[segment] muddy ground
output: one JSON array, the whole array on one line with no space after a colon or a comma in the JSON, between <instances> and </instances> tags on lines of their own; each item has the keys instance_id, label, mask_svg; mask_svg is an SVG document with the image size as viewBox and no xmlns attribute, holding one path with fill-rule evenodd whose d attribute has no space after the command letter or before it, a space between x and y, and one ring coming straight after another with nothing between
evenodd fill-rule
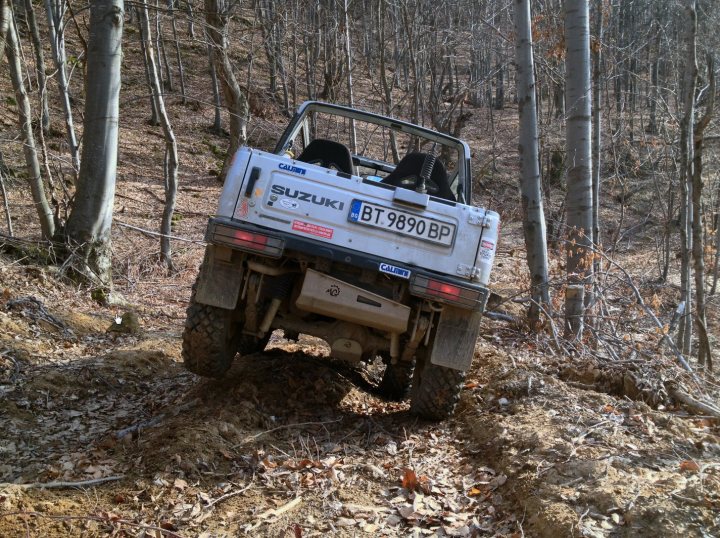
<instances>
[{"instance_id":1,"label":"muddy ground","mask_svg":"<svg viewBox=\"0 0 720 538\"><path fill-rule=\"evenodd\" d=\"M720 441L716 422L659 404L654 407L628 397L626 373L587 363L574 363L537 348L507 322L484 320L474 362L456 417L442 424L423 423L408 414L408 405L384 402L373 394L374 369L349 366L329 360L322 341L303 337L296 344L275 333L265 352L238 360L224 381L205 381L183 371L180 356L181 309L158 309L153 301L132 305L140 326L136 334L116 332L119 309L94 306L82 291L57 283L52 272L3 257L0 261L0 424L0 536L532 536L717 536L720 531ZM676 368L668 362L665 375L672 375Z\"/></svg>"}]
</instances>

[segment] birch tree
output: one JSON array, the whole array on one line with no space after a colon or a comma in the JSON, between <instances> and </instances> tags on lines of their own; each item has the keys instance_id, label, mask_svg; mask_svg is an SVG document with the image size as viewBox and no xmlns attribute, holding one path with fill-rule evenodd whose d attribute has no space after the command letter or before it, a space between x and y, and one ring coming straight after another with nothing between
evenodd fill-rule
<instances>
[{"instance_id":1,"label":"birch tree","mask_svg":"<svg viewBox=\"0 0 720 538\"><path fill-rule=\"evenodd\" d=\"M84 140L81 165L73 209L66 226L66 238L70 248L74 249L79 260L75 267L84 277L106 288L112 288L111 271L111 228L115 188L119 123L119 97L121 84L122 36L124 9L124 0L93 0L90 9L90 31L87 62L87 84L84 119Z\"/></svg>"},{"instance_id":2,"label":"birch tree","mask_svg":"<svg viewBox=\"0 0 720 538\"><path fill-rule=\"evenodd\" d=\"M540 178L537 117L531 23L530 0L515 0L514 22L515 20L517 84L519 119L519 144L518 148L521 165L520 186L523 211L523 228L532 288L531 294L533 299L528 316L532 327L539 321L540 309L549 306L548 277L548 264L545 222Z\"/></svg>"},{"instance_id":3,"label":"birch tree","mask_svg":"<svg viewBox=\"0 0 720 538\"><path fill-rule=\"evenodd\" d=\"M568 166L567 171L567 193L566 200L568 233L566 267L568 282L565 303L566 332L578 338L583 332L585 312L585 287L591 283L593 253L591 249L592 223L591 130L590 59L589 34L589 9L588 0L565 0L566 74L566 149Z\"/></svg>"}]
</instances>

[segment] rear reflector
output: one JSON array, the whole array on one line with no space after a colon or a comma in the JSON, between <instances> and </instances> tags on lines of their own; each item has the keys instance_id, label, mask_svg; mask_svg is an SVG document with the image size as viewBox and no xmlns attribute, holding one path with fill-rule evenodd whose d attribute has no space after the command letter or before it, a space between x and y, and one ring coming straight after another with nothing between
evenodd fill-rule
<instances>
[{"instance_id":1,"label":"rear reflector","mask_svg":"<svg viewBox=\"0 0 720 538\"><path fill-rule=\"evenodd\" d=\"M486 288L468 288L449 282L434 279L420 275L416 275L411 279L410 286L410 290L411 294L423 297L443 303L451 304L475 310L484 308L488 292Z\"/></svg>"},{"instance_id":2,"label":"rear reflector","mask_svg":"<svg viewBox=\"0 0 720 538\"><path fill-rule=\"evenodd\" d=\"M211 242L216 243L224 244L240 250L262 253L262 254L273 257L278 257L282 255L284 244L281 239L260 233L221 225L216 225L211 236Z\"/></svg>"}]
</instances>

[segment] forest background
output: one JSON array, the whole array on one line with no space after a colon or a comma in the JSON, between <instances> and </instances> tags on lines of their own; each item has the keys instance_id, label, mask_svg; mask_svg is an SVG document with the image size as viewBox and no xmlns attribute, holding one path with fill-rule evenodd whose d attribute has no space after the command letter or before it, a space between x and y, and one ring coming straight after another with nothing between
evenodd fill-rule
<instances>
[{"instance_id":1,"label":"forest background","mask_svg":"<svg viewBox=\"0 0 720 538\"><path fill-rule=\"evenodd\" d=\"M60 387L78 377L78 358L110 370L136 367L137 356L120 366L99 356L109 350L150 346L146 335L106 341L104 324L127 311L137 312L153 339L177 332L202 253L203 225L215 206L229 158L241 143L271 150L294 108L307 98L343 103L409 120L467 140L473 152L474 203L499 212L504 226L492 285L495 295L483 340L493 348L467 388L465 418L454 426L469 431L483 442L495 443L472 422L486 420L479 411L533 415L497 402L524 396L532 409L568 398L532 392L533 375L550 387L610 394L620 399L591 406L587 432L621 415L634 425L638 413L618 402L644 403L654 413L695 413L692 434L671 429L662 442L688 444L668 462L646 464L676 474L698 473L702 488L690 480L667 491L684 531L702 532L717 524L717 481L708 452L690 445L717 446L717 381L711 369L718 339L718 302L720 186L715 111L718 10L715 1L497 1L355 0L120 2L0 0L0 99L0 174L4 212L1 232L4 326L0 353L5 397L34 416L9 415L18 432L51 413L19 404L37 389L37 374L58 376ZM147 479L147 473L129 470L130 447L116 463L98 471L108 455L62 460L79 448L59 450L41 427L40 437L4 445L3 475L11 482L108 478L122 472ZM142 416L168 419L175 404L170 387L195 383L169 367L178 354L172 335L149 365L163 404L148 408L136 379L127 395L105 394ZM633 525L627 498L619 510L580 500L551 500L570 508L556 519L574 532L618 532ZM506 483L480 488L495 513L471 511L461 522L472 533L486 523L498 533L522 530L520 485L494 505L493 494ZM228 524L202 500L200 522L194 508L150 516L134 505L126 519L148 532L167 519L178 529ZM0 494L12 516L1 520L17 526L71 524L61 508L50 520L27 516L25 493ZM49 301L97 317L84 330L42 306ZM104 511L83 514L94 531L122 526ZM522 471L496 454L487 476L520 476ZM532 31L532 64L523 55L523 27ZM412 509L395 522L404 528L421 527ZM356 396L369 409L392 415L397 409ZM530 524L536 533L558 531L541 517ZM124 431L122 416L99 420L107 428ZM174 477L185 482L197 472L178 465ZM505 378L525 371L521 391ZM228 421L246 435L253 420ZM282 513L260 518L282 528ZM601 480L594 468L579 478ZM74 328L84 339L56 333ZM190 493L169 481L173 495ZM462 497L480 502L463 484ZM539 473L526 489L547 481ZM462 528L440 518L443 528ZM338 509L333 517L356 517ZM573 471L557 484L574 481ZM216 500L231 490L214 490Z\"/></svg>"}]
</instances>

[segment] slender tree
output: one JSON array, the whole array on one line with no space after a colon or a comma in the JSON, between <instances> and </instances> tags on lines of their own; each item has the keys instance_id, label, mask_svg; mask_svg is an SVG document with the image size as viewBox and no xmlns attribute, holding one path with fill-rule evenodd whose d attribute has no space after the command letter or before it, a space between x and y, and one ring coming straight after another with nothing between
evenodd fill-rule
<instances>
[{"instance_id":1,"label":"slender tree","mask_svg":"<svg viewBox=\"0 0 720 538\"><path fill-rule=\"evenodd\" d=\"M531 292L533 301L529 311L529 322L534 326L539 321L540 309L549 306L548 277L548 263L545 222L540 177L537 114L532 43L530 0L515 0L515 21L518 108L519 114L519 144L518 149L521 163L520 186L523 211L523 228L532 288Z\"/></svg>"},{"instance_id":2,"label":"slender tree","mask_svg":"<svg viewBox=\"0 0 720 538\"><path fill-rule=\"evenodd\" d=\"M58 85L65 118L67 139L75 175L79 169L79 148L75 131L69 88L69 83L66 71L66 60L64 32L65 32L64 16L68 0L45 0L46 11L51 40L53 56L56 68L56 78Z\"/></svg>"},{"instance_id":3,"label":"slender tree","mask_svg":"<svg viewBox=\"0 0 720 538\"><path fill-rule=\"evenodd\" d=\"M121 84L122 36L124 9L124 0L96 0L91 3L90 16L90 31L87 64L87 90L84 119L84 140L81 165L73 208L66 226L66 236L69 246L76 252L80 262L74 266L86 278L106 288L112 288L111 269L111 228L115 188L119 123L119 97Z\"/></svg>"},{"instance_id":4,"label":"slender tree","mask_svg":"<svg viewBox=\"0 0 720 538\"><path fill-rule=\"evenodd\" d=\"M28 181L44 239L49 239L53 236L55 227L52 212L45 193L32 125L32 116L30 102L23 81L20 47L17 30L11 11L10 3L8 0L8 7L0 11L8 17L9 23L6 31L7 43L6 51L10 70L10 75L18 108L18 120L21 132L23 145L23 151L27 167Z\"/></svg>"},{"instance_id":5,"label":"slender tree","mask_svg":"<svg viewBox=\"0 0 720 538\"><path fill-rule=\"evenodd\" d=\"M170 271L174 270L172 260L170 238L172 218L174 211L176 200L178 180L178 155L176 139L166 110L160 82L152 39L148 13L147 0L143 0L140 10L140 19L145 45L144 49L147 56L146 60L149 68L151 92L157 108L166 143L166 147L164 167L164 187L166 199L161 225L161 242L160 257Z\"/></svg>"},{"instance_id":6,"label":"slender tree","mask_svg":"<svg viewBox=\"0 0 720 538\"><path fill-rule=\"evenodd\" d=\"M221 176L224 178L233 157L238 148L247 141L246 131L249 112L249 106L246 95L242 90L236 78L228 52L228 38L231 10L235 4L225 0L205 0L205 10L207 26L207 36L213 48L215 62L229 114L230 145L225 159Z\"/></svg>"},{"instance_id":7,"label":"slender tree","mask_svg":"<svg viewBox=\"0 0 720 538\"><path fill-rule=\"evenodd\" d=\"M0 58L2 58L4 54L6 41L11 18L11 13L10 8L11 4L11 0L0 0Z\"/></svg>"},{"instance_id":8,"label":"slender tree","mask_svg":"<svg viewBox=\"0 0 720 538\"><path fill-rule=\"evenodd\" d=\"M692 294L691 267L693 210L692 187L694 160L694 138L695 96L697 80L696 42L697 26L696 0L684 0L681 9L687 23L683 33L684 62L685 68L682 74L682 109L683 113L680 123L680 171L681 193L681 301L686 305L679 331L679 344L684 354L689 355L691 350L692 332Z\"/></svg>"},{"instance_id":9,"label":"slender tree","mask_svg":"<svg viewBox=\"0 0 720 538\"><path fill-rule=\"evenodd\" d=\"M577 337L583 333L585 312L585 287L591 283L593 253L591 249L592 221L591 130L591 102L589 28L589 9L588 0L565 0L566 77L566 149L568 166L566 207L568 232L567 237L567 271L568 283L565 306L566 326L567 332Z\"/></svg>"},{"instance_id":10,"label":"slender tree","mask_svg":"<svg viewBox=\"0 0 720 538\"><path fill-rule=\"evenodd\" d=\"M692 200L693 212L692 235L696 304L695 324L698 332L698 349L697 353L698 363L703 366L707 364L708 368L712 369L712 358L707 326L706 308L705 265L704 256L705 252L704 227L702 204L704 185L703 171L704 137L705 130L710 123L714 111L716 86L715 82L714 63L712 55L708 54L707 62L708 86L702 93L707 93L707 102L704 114L694 127L694 146L692 178Z\"/></svg>"},{"instance_id":11,"label":"slender tree","mask_svg":"<svg viewBox=\"0 0 720 538\"><path fill-rule=\"evenodd\" d=\"M32 0L25 0L25 9L28 26L30 30L35 58L35 68L38 85L38 91L41 109L41 125L44 133L49 132L50 122L50 117L48 105L47 86L45 67L44 53L42 43L33 5Z\"/></svg>"}]
</instances>

